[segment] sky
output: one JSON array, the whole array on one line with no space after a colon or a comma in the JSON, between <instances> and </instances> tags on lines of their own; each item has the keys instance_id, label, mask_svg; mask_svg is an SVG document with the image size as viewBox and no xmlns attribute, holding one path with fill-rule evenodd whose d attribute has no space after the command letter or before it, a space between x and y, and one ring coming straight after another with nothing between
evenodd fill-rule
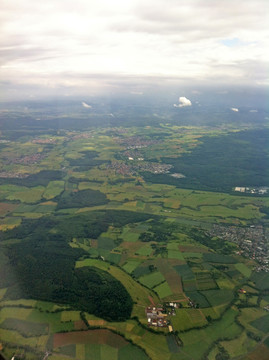
<instances>
[{"instance_id":1,"label":"sky","mask_svg":"<svg viewBox=\"0 0 269 360\"><path fill-rule=\"evenodd\" d=\"M60 92L64 97L79 93L93 95L104 92L116 92L121 89L139 96L152 86L167 84L188 84L194 88L197 84L202 86L224 84L231 87L235 85L261 87L269 85L268 71L269 63L269 0L263 0L105 0L0 0L0 78L2 98L12 98L22 95L28 97Z\"/></svg>"}]
</instances>

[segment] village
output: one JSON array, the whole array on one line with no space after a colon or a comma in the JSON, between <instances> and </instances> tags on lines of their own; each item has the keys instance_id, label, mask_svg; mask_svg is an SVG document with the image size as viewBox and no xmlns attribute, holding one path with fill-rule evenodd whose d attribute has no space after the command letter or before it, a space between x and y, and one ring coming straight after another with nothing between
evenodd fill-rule
<instances>
[{"instance_id":1,"label":"village","mask_svg":"<svg viewBox=\"0 0 269 360\"><path fill-rule=\"evenodd\" d=\"M259 225L255 226L253 225L244 227L226 226L218 225L214 225L209 232L210 237L216 236L225 240L232 242L236 244L240 247L239 254L247 258L254 259L260 264L257 267L256 271L264 271L269 272L269 263L268 244L268 240L265 234L263 226Z\"/></svg>"},{"instance_id":2,"label":"village","mask_svg":"<svg viewBox=\"0 0 269 360\"><path fill-rule=\"evenodd\" d=\"M113 161L109 164L107 165L107 169L114 169L117 174L122 175L131 176L136 174L140 171L144 172L150 172L154 174L162 174L169 173L169 169L173 166L170 165L158 163L150 162L143 162L144 158L140 158L136 159L139 161L134 161L134 158L130 157L128 159L128 163L127 163L123 161Z\"/></svg>"},{"instance_id":3,"label":"village","mask_svg":"<svg viewBox=\"0 0 269 360\"><path fill-rule=\"evenodd\" d=\"M116 142L124 146L126 150L133 149L139 149L147 147L153 145L159 144L161 142L158 140L153 140L145 139L139 136L129 136L131 137L120 138L118 137L113 139L116 141Z\"/></svg>"}]
</instances>

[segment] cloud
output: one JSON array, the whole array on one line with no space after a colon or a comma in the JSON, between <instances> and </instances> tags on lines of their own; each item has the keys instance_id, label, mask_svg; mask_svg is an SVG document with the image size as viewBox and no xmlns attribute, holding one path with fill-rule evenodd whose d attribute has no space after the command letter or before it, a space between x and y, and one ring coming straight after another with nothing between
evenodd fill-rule
<instances>
[{"instance_id":1,"label":"cloud","mask_svg":"<svg viewBox=\"0 0 269 360\"><path fill-rule=\"evenodd\" d=\"M239 109L237 108L230 108L230 110L232 110L234 112L239 112Z\"/></svg>"},{"instance_id":2,"label":"cloud","mask_svg":"<svg viewBox=\"0 0 269 360\"><path fill-rule=\"evenodd\" d=\"M53 86L60 82L65 87L66 73L73 77L72 87L79 87L82 81L79 74L101 74L105 77L121 76L151 79L156 76L163 79L172 78L177 81L209 83L208 82L237 84L260 85L268 85L269 47L269 30L268 26L269 0L242 0L236 1L190 0L186 1L172 0L113 0L78 0L74 2L70 0L47 0L43 2L32 0L10 0L2 2L0 17L1 27L0 49L1 81L12 80L15 85L21 82L43 86L48 83ZM101 85L97 82L89 84L92 92ZM20 15L14 17L14 11Z\"/></svg>"},{"instance_id":3,"label":"cloud","mask_svg":"<svg viewBox=\"0 0 269 360\"><path fill-rule=\"evenodd\" d=\"M179 104L174 104L174 107L179 107L177 108L192 106L192 104L190 100L185 97L179 97Z\"/></svg>"},{"instance_id":4,"label":"cloud","mask_svg":"<svg viewBox=\"0 0 269 360\"><path fill-rule=\"evenodd\" d=\"M140 91L131 91L130 94L137 95L143 95L144 93Z\"/></svg>"},{"instance_id":5,"label":"cloud","mask_svg":"<svg viewBox=\"0 0 269 360\"><path fill-rule=\"evenodd\" d=\"M83 107L88 108L92 108L92 106L84 102L82 102Z\"/></svg>"},{"instance_id":6,"label":"cloud","mask_svg":"<svg viewBox=\"0 0 269 360\"><path fill-rule=\"evenodd\" d=\"M257 113L259 111L255 109L253 109L248 111L251 113Z\"/></svg>"}]
</instances>

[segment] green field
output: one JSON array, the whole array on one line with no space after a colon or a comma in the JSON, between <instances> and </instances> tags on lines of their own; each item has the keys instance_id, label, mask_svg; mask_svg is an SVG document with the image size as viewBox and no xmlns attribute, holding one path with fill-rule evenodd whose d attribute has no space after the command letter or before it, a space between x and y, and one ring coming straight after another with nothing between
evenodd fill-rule
<instances>
[{"instance_id":1,"label":"green field","mask_svg":"<svg viewBox=\"0 0 269 360\"><path fill-rule=\"evenodd\" d=\"M160 298L162 299L167 297L173 294L168 284L166 283L168 282L165 282L155 287L154 289L157 293Z\"/></svg>"},{"instance_id":2,"label":"green field","mask_svg":"<svg viewBox=\"0 0 269 360\"><path fill-rule=\"evenodd\" d=\"M123 265L123 269L129 273L131 273L140 265L140 261L138 260L129 260L128 262Z\"/></svg>"},{"instance_id":3,"label":"green field","mask_svg":"<svg viewBox=\"0 0 269 360\"><path fill-rule=\"evenodd\" d=\"M46 200L52 199L61 194L64 190L64 181L50 181L44 192L43 197L43 198L48 199Z\"/></svg>"},{"instance_id":4,"label":"green field","mask_svg":"<svg viewBox=\"0 0 269 360\"><path fill-rule=\"evenodd\" d=\"M233 298L233 292L230 290L226 290L222 289L224 290L211 290L201 291L201 294L206 297L206 298L211 305L212 307L220 305L229 303Z\"/></svg>"},{"instance_id":5,"label":"green field","mask_svg":"<svg viewBox=\"0 0 269 360\"><path fill-rule=\"evenodd\" d=\"M144 256L147 256L151 255L152 251L153 251L151 247L147 246L143 246L137 250L136 253L136 254Z\"/></svg>"},{"instance_id":6,"label":"green field","mask_svg":"<svg viewBox=\"0 0 269 360\"><path fill-rule=\"evenodd\" d=\"M139 281L144 285L150 288L152 288L164 281L165 279L161 273L159 272L154 272L154 273L146 275L143 276L139 278Z\"/></svg>"},{"instance_id":7,"label":"green field","mask_svg":"<svg viewBox=\"0 0 269 360\"><path fill-rule=\"evenodd\" d=\"M244 264L242 263L237 263L236 265L235 263L235 268L242 273L245 277L249 278L251 274L252 270L251 272L251 269Z\"/></svg>"},{"instance_id":8,"label":"green field","mask_svg":"<svg viewBox=\"0 0 269 360\"><path fill-rule=\"evenodd\" d=\"M269 330L269 316L268 314L264 316L255 320L250 323L251 325L252 326L261 331L265 333L266 334L268 334Z\"/></svg>"}]
</instances>

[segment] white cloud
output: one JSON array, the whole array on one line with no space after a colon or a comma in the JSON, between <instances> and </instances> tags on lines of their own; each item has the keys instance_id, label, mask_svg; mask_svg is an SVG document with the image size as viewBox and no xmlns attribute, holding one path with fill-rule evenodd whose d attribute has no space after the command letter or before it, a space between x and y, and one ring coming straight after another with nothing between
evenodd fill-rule
<instances>
[{"instance_id":1,"label":"white cloud","mask_svg":"<svg viewBox=\"0 0 269 360\"><path fill-rule=\"evenodd\" d=\"M185 97L179 97L179 104L174 104L174 107L179 107L177 108L192 106L192 104L190 100Z\"/></svg>"},{"instance_id":2,"label":"white cloud","mask_svg":"<svg viewBox=\"0 0 269 360\"><path fill-rule=\"evenodd\" d=\"M230 110L232 110L234 112L239 112L239 109L237 108L230 108Z\"/></svg>"},{"instance_id":3,"label":"white cloud","mask_svg":"<svg viewBox=\"0 0 269 360\"><path fill-rule=\"evenodd\" d=\"M92 106L84 102L82 102L83 107L88 108L92 108Z\"/></svg>"},{"instance_id":4,"label":"white cloud","mask_svg":"<svg viewBox=\"0 0 269 360\"><path fill-rule=\"evenodd\" d=\"M252 113L257 113L259 111L255 109L251 110L248 111Z\"/></svg>"},{"instance_id":5,"label":"white cloud","mask_svg":"<svg viewBox=\"0 0 269 360\"><path fill-rule=\"evenodd\" d=\"M130 94L137 95L143 95L144 93L140 91L131 91Z\"/></svg>"},{"instance_id":6,"label":"white cloud","mask_svg":"<svg viewBox=\"0 0 269 360\"><path fill-rule=\"evenodd\" d=\"M72 76L72 87L81 86L81 75L99 74L106 76L147 77L151 79L156 76L188 82L195 81L205 83L211 80L219 84L223 81L233 84L268 84L269 48L269 27L267 26L269 14L269 0L227 0L223 1L203 0L146 0L113 0L78 0L74 2L70 0L47 0L42 2L34 0L13 0L1 1L0 76L3 81L8 81L52 87L60 85L65 86L67 75ZM88 86L93 91L100 84L96 82Z\"/></svg>"}]
</instances>

